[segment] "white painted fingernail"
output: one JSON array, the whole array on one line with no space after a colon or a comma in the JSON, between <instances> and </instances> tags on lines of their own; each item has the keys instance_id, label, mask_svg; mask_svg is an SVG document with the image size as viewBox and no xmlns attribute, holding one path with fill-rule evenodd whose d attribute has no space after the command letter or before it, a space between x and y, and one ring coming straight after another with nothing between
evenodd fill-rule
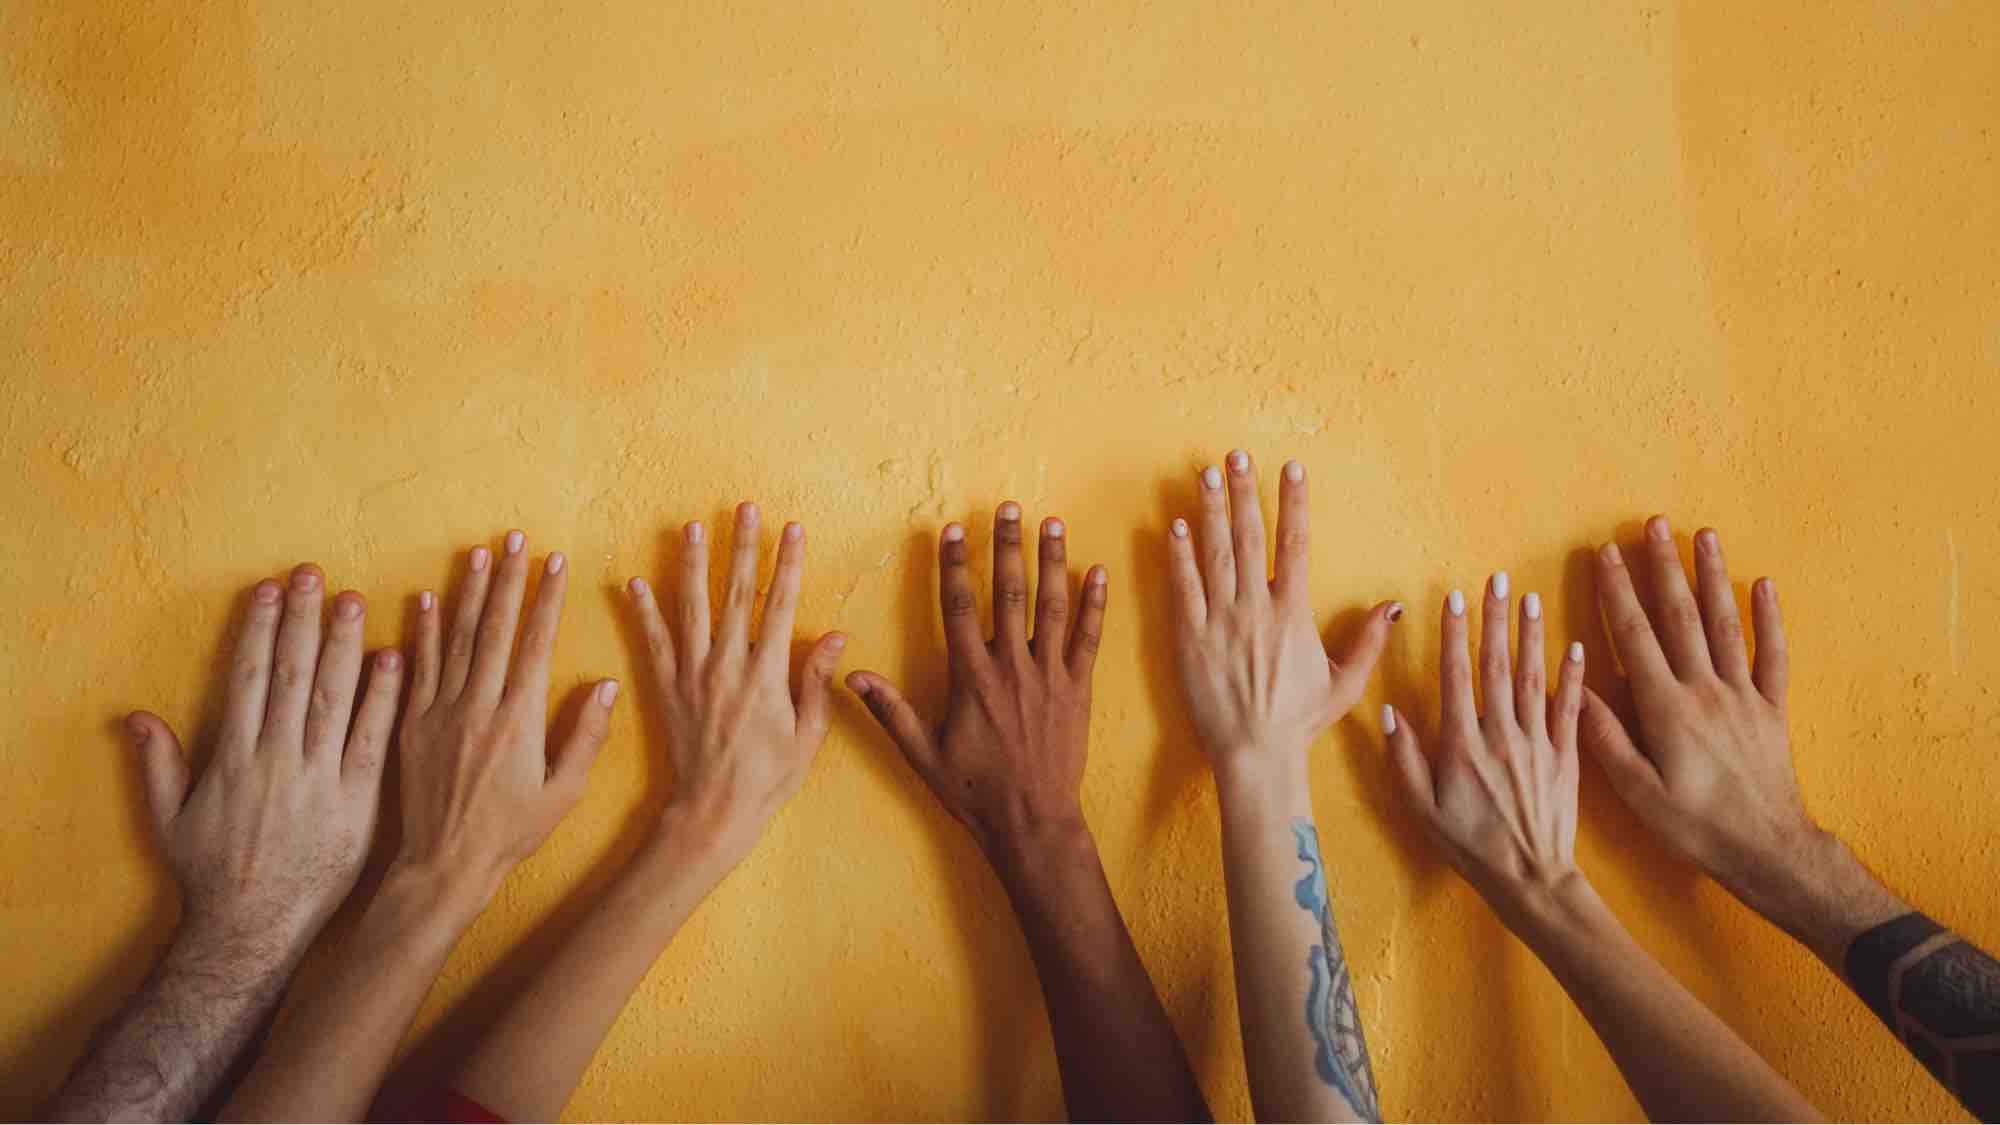
<instances>
[{"instance_id":1,"label":"white painted fingernail","mask_svg":"<svg viewBox=\"0 0 2000 1125\"><path fill-rule=\"evenodd\" d=\"M1385 735L1393 735L1396 731L1398 726L1394 706L1384 703L1381 709L1381 722Z\"/></svg>"},{"instance_id":2,"label":"white painted fingernail","mask_svg":"<svg viewBox=\"0 0 2000 1125\"><path fill-rule=\"evenodd\" d=\"M1540 621L1542 613L1541 600L1538 593L1530 592L1523 597L1523 611L1526 618L1532 621Z\"/></svg>"},{"instance_id":3,"label":"white painted fingernail","mask_svg":"<svg viewBox=\"0 0 2000 1125\"><path fill-rule=\"evenodd\" d=\"M1020 519L1021 509L1017 503L1009 501L1001 505L998 512L999 518L1010 522Z\"/></svg>"},{"instance_id":4,"label":"white painted fingernail","mask_svg":"<svg viewBox=\"0 0 2000 1125\"><path fill-rule=\"evenodd\" d=\"M1232 470L1240 473L1248 469L1249 459L1246 452L1238 450L1230 453L1228 457L1228 463Z\"/></svg>"},{"instance_id":5,"label":"white painted fingernail","mask_svg":"<svg viewBox=\"0 0 2000 1125\"><path fill-rule=\"evenodd\" d=\"M432 591L427 590L420 592L419 599L420 609L427 612L433 609L435 604L435 596Z\"/></svg>"},{"instance_id":6,"label":"white painted fingernail","mask_svg":"<svg viewBox=\"0 0 2000 1125\"><path fill-rule=\"evenodd\" d=\"M965 533L961 525L954 523L947 525L943 531L943 539L947 542L957 542L964 539Z\"/></svg>"},{"instance_id":7,"label":"white painted fingernail","mask_svg":"<svg viewBox=\"0 0 2000 1125\"><path fill-rule=\"evenodd\" d=\"M552 552L548 557L546 564L546 573L550 575L560 574L565 564L565 557L559 552Z\"/></svg>"},{"instance_id":8,"label":"white painted fingernail","mask_svg":"<svg viewBox=\"0 0 2000 1125\"><path fill-rule=\"evenodd\" d=\"M637 597L645 597L651 592L648 584L643 578L635 576L629 581L628 586L632 594Z\"/></svg>"},{"instance_id":9,"label":"white painted fingernail","mask_svg":"<svg viewBox=\"0 0 2000 1125\"><path fill-rule=\"evenodd\" d=\"M1283 469L1286 479L1295 483L1303 480L1304 472L1303 466L1298 461L1288 461Z\"/></svg>"},{"instance_id":10,"label":"white painted fingernail","mask_svg":"<svg viewBox=\"0 0 2000 1125\"><path fill-rule=\"evenodd\" d=\"M1452 590L1449 595L1447 601L1448 610L1454 616L1463 616L1465 609L1465 601L1463 593L1458 590Z\"/></svg>"},{"instance_id":11,"label":"white painted fingernail","mask_svg":"<svg viewBox=\"0 0 2000 1125\"><path fill-rule=\"evenodd\" d=\"M486 547L476 547L471 553L470 562L470 569L476 572L485 571L490 558L490 553Z\"/></svg>"},{"instance_id":12,"label":"white painted fingernail","mask_svg":"<svg viewBox=\"0 0 2000 1125\"><path fill-rule=\"evenodd\" d=\"M1491 580L1491 587L1493 595L1497 598L1507 598L1510 587L1510 579L1508 573L1503 570L1493 573Z\"/></svg>"},{"instance_id":13,"label":"white painted fingernail","mask_svg":"<svg viewBox=\"0 0 2000 1125\"><path fill-rule=\"evenodd\" d=\"M693 521L686 526L685 533L686 542L691 545L698 545L703 543L705 539L705 526L699 521Z\"/></svg>"},{"instance_id":14,"label":"white painted fingernail","mask_svg":"<svg viewBox=\"0 0 2000 1125\"><path fill-rule=\"evenodd\" d=\"M1569 645L1567 654L1569 662L1581 665L1584 661L1584 647L1581 642L1574 641Z\"/></svg>"},{"instance_id":15,"label":"white painted fingernail","mask_svg":"<svg viewBox=\"0 0 2000 1125\"><path fill-rule=\"evenodd\" d=\"M1178 538L1186 538L1188 534L1188 526L1185 520L1177 517L1171 524L1171 533Z\"/></svg>"},{"instance_id":16,"label":"white painted fingernail","mask_svg":"<svg viewBox=\"0 0 2000 1125\"><path fill-rule=\"evenodd\" d=\"M1202 477L1203 484L1209 489L1219 489L1222 481L1221 472L1216 468L1211 466L1203 470Z\"/></svg>"},{"instance_id":17,"label":"white painted fingernail","mask_svg":"<svg viewBox=\"0 0 2000 1125\"><path fill-rule=\"evenodd\" d=\"M1061 539L1065 533L1065 527L1061 520L1056 519L1052 519L1047 523L1046 533L1049 538L1054 539Z\"/></svg>"},{"instance_id":18,"label":"white painted fingernail","mask_svg":"<svg viewBox=\"0 0 2000 1125\"><path fill-rule=\"evenodd\" d=\"M600 684L597 690L598 703L603 706L608 708L614 703L619 691L619 683L615 680L607 680Z\"/></svg>"},{"instance_id":19,"label":"white painted fingernail","mask_svg":"<svg viewBox=\"0 0 2000 1125\"><path fill-rule=\"evenodd\" d=\"M524 534L518 530L508 532L505 541L506 552L510 555L518 554L523 548L525 540Z\"/></svg>"},{"instance_id":20,"label":"white painted fingernail","mask_svg":"<svg viewBox=\"0 0 2000 1125\"><path fill-rule=\"evenodd\" d=\"M798 522L788 522L783 529L782 536L785 541L796 542L803 537L803 528Z\"/></svg>"}]
</instances>

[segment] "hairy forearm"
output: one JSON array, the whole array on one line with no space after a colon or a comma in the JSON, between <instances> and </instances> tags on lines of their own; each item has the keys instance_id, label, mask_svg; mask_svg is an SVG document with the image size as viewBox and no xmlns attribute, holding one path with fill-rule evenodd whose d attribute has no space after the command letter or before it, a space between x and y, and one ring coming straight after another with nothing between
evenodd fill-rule
<instances>
[{"instance_id":1,"label":"hairy forearm","mask_svg":"<svg viewBox=\"0 0 2000 1125\"><path fill-rule=\"evenodd\" d=\"M1508 923L1548 967L1600 1037L1647 1114L1654 1121L1683 1120L1790 1121L1819 1119L1817 1111L1752 1049L1635 942L1581 876L1573 876L1526 906L1501 910Z\"/></svg>"},{"instance_id":2,"label":"hairy forearm","mask_svg":"<svg viewBox=\"0 0 2000 1125\"><path fill-rule=\"evenodd\" d=\"M393 867L356 927L323 972L295 992L282 1010L261 1056L223 1112L225 1120L359 1120L364 1117L412 1020L461 934L477 916L498 881L487 880L475 885Z\"/></svg>"},{"instance_id":3,"label":"hairy forearm","mask_svg":"<svg viewBox=\"0 0 2000 1125\"><path fill-rule=\"evenodd\" d=\"M1224 861L1239 1011L1253 1105L1260 1120L1379 1120L1381 1110L1346 956L1338 936L1301 758L1296 776L1218 772Z\"/></svg>"},{"instance_id":4,"label":"hairy forearm","mask_svg":"<svg viewBox=\"0 0 2000 1125\"><path fill-rule=\"evenodd\" d=\"M1180 1042L1117 909L1094 842L1079 816L988 847L989 858L1007 891L1033 956L1050 1018L1068 1114L1074 1121L1207 1121L1211 1116Z\"/></svg>"},{"instance_id":5,"label":"hairy forearm","mask_svg":"<svg viewBox=\"0 0 2000 1125\"><path fill-rule=\"evenodd\" d=\"M657 836L628 863L603 898L491 1026L449 1081L451 1088L509 1120L553 1120L558 1116L631 996L682 925L734 865L737 853L718 846L711 833L670 814Z\"/></svg>"},{"instance_id":6,"label":"hairy forearm","mask_svg":"<svg viewBox=\"0 0 2000 1125\"><path fill-rule=\"evenodd\" d=\"M1910 907L1888 891L1859 861L1845 845L1830 833L1814 830L1803 838L1789 843L1770 856L1741 864L1740 871L1719 871L1716 878L1738 898L1813 952L1838 973L1842 971L1847 949L1856 937L1884 922L1910 912Z\"/></svg>"},{"instance_id":7,"label":"hairy forearm","mask_svg":"<svg viewBox=\"0 0 2000 1125\"><path fill-rule=\"evenodd\" d=\"M230 1068L276 1005L306 943L255 939L184 925L138 993L107 1023L47 1110L49 1119L73 1121L138 1120L189 1120L215 1091Z\"/></svg>"}]
</instances>

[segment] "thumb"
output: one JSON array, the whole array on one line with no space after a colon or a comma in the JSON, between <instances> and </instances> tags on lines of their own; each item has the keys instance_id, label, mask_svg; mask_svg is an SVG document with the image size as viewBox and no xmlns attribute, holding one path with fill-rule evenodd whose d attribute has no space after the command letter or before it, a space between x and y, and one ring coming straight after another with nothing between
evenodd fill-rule
<instances>
[{"instance_id":1,"label":"thumb","mask_svg":"<svg viewBox=\"0 0 2000 1125\"><path fill-rule=\"evenodd\" d=\"M549 783L567 790L573 796L581 796L591 766L609 736L609 720L621 686L616 679L605 679L596 684L580 707L575 724L550 769Z\"/></svg>"},{"instance_id":2,"label":"thumb","mask_svg":"<svg viewBox=\"0 0 2000 1125\"><path fill-rule=\"evenodd\" d=\"M160 837L165 838L184 803L191 781L191 769L180 741L165 721L149 711L134 711L126 720L126 729L139 762L146 799L153 826Z\"/></svg>"},{"instance_id":3,"label":"thumb","mask_svg":"<svg viewBox=\"0 0 2000 1125\"><path fill-rule=\"evenodd\" d=\"M872 672L855 672L846 677L846 686L858 695L915 770L922 776L929 777L931 764L935 759L935 751L930 735L912 707L888 680Z\"/></svg>"},{"instance_id":4,"label":"thumb","mask_svg":"<svg viewBox=\"0 0 2000 1125\"><path fill-rule=\"evenodd\" d=\"M1403 615L1403 608L1400 602L1386 601L1374 607L1358 632L1339 655L1329 654L1335 697L1352 703L1362 694L1374 667L1386 646L1392 627Z\"/></svg>"},{"instance_id":5,"label":"thumb","mask_svg":"<svg viewBox=\"0 0 2000 1125\"><path fill-rule=\"evenodd\" d=\"M1653 763L1637 748L1620 718L1595 690L1585 686L1583 708L1578 725L1578 741L1582 749L1597 759L1623 797L1630 785L1660 785L1661 779Z\"/></svg>"},{"instance_id":6,"label":"thumb","mask_svg":"<svg viewBox=\"0 0 2000 1125\"><path fill-rule=\"evenodd\" d=\"M816 746L824 740L830 722L832 677L847 642L845 634L834 632L822 636L807 656L802 674L796 710L797 715L796 730Z\"/></svg>"}]
</instances>

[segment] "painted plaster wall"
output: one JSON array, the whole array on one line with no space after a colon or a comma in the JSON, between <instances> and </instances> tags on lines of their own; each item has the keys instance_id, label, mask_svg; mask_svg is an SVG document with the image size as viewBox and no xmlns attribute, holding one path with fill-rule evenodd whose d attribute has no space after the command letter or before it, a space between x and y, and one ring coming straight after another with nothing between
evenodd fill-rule
<instances>
[{"instance_id":1,"label":"painted plaster wall","mask_svg":"<svg viewBox=\"0 0 2000 1125\"><path fill-rule=\"evenodd\" d=\"M371 641L391 643L410 594L447 578L454 552L518 524L578 572L557 666L570 677L643 675L613 586L660 565L669 529L748 496L810 528L802 628L851 630L850 657L937 692L929 540L1008 496L1070 520L1074 555L1109 563L1115 588L1085 797L1119 898L1220 1114L1246 1117L1211 786L1172 695L1158 529L1190 504L1194 470L1235 444L1315 472L1315 597L1329 622L1383 595L1413 604L1371 696L1434 714L1435 603L1503 565L1607 666L1579 551L1656 510L1721 527L1741 579L1776 573L1793 635L1796 749L1810 806L1896 885L1991 947L2000 944L2000 703L1985 672L2000 653L1996 416L2000 395L2000 10L1983 3L1465 4L686 5L522 0L497 4L0 1L0 784L10 799L0 823L0 1108L22 1114L50 1090L92 1026L141 976L173 913L144 842L116 716L148 704L189 731L216 712L215 663L241 588L302 558L372 597ZM660 962L570 1106L573 1117L1045 1117L1061 1105L1032 970L995 883L859 709L848 706L804 791ZM1396 1116L1618 1118L1638 1109L1564 995L1419 839L1369 728L1351 719L1320 749L1313 790L1387 1107ZM1816 964L1647 841L1587 768L1582 850L1588 870L1643 941L1828 1111L1864 1117L1955 1113ZM476 1016L603 878L665 782L628 707L579 808L467 938L419 1022L435 1047Z\"/></svg>"}]
</instances>

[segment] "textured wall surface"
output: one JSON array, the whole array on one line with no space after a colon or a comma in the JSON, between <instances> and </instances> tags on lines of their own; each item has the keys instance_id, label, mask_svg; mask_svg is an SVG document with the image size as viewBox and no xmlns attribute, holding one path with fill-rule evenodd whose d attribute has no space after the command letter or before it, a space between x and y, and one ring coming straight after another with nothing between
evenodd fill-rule
<instances>
[{"instance_id":1,"label":"textured wall surface","mask_svg":"<svg viewBox=\"0 0 2000 1125\"><path fill-rule=\"evenodd\" d=\"M0 1L0 789L1 1111L22 1114L51 1089L93 1025L142 976L175 908L145 843L118 715L143 704L196 731L218 705L213 673L243 588L303 558L372 598L371 643L392 643L415 590L445 580L464 549L516 525L575 560L559 675L642 677L615 584L661 566L669 530L749 497L811 533L802 629L850 629L849 657L939 693L929 545L937 527L1010 497L1071 522L1073 558L1110 564L1114 593L1085 798L1115 889L1219 1113L1247 1117L1211 783L1173 696L1160 553L1165 521L1191 506L1195 470L1240 443L1274 470L1295 455L1315 473L1316 600L1331 629L1379 596L1413 605L1370 695L1433 715L1436 600L1502 566L1548 598L1554 634L1604 649L1580 551L1655 511L1721 528L1740 581L1776 574L1792 632L1796 753L1809 804L1893 884L1990 947L2000 944L2000 701L1983 669L2000 657L2000 444L2000 10L1988 3L1541 4L836 4L787 7L525 0L493 4ZM1048 1117L1062 1108L1034 975L996 883L858 707L848 705L801 795L660 961L570 1105L573 1117ZM1638 1109L1586 1025L1400 812L1373 727L1351 718L1318 751L1313 797L1388 1111L1417 1118L1634 1117ZM1859 1117L1956 1115L1818 964L1650 843L1587 767L1581 849L1587 869L1642 941L1830 1113ZM637 708L626 707L584 802L464 941L419 1022L420 1051L444 1052L600 884L665 786Z\"/></svg>"}]
</instances>

